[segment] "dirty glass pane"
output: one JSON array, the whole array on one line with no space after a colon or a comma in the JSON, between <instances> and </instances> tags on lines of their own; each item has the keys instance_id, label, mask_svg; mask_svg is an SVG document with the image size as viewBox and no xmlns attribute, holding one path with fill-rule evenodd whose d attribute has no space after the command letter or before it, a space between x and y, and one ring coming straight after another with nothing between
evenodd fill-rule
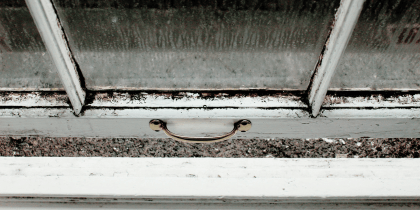
<instances>
[{"instance_id":1,"label":"dirty glass pane","mask_svg":"<svg viewBox=\"0 0 420 210\"><path fill-rule=\"evenodd\" d=\"M361 88L374 90L395 89L420 89L420 0L407 0L403 1L391 0L375 0L373 1L366 1L365 5L343 57L339 64L334 77L332 80L330 88L340 89Z\"/></svg>"},{"instance_id":2,"label":"dirty glass pane","mask_svg":"<svg viewBox=\"0 0 420 210\"><path fill-rule=\"evenodd\" d=\"M81 1L77 0L53 0L69 40L71 48L84 76L88 88L108 87L117 88L148 88L193 89L265 88L306 90L313 70L321 51L339 1L323 0L312 1L300 0L233 0L224 1L220 0L202 1L180 0L169 1L159 0L116 0L112 1L100 0Z\"/></svg>"},{"instance_id":3,"label":"dirty glass pane","mask_svg":"<svg viewBox=\"0 0 420 210\"><path fill-rule=\"evenodd\" d=\"M34 89L39 89L62 88L59 76L46 50L39 33L24 1L13 0L13 1L0 0L0 88L22 90L27 88Z\"/></svg>"}]
</instances>

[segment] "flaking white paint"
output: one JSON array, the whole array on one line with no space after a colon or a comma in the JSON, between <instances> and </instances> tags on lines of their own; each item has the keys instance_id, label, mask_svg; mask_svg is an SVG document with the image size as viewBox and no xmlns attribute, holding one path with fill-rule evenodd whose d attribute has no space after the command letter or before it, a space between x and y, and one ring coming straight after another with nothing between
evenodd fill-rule
<instances>
[{"instance_id":1,"label":"flaking white paint","mask_svg":"<svg viewBox=\"0 0 420 210\"><path fill-rule=\"evenodd\" d=\"M106 95L102 97L100 94L96 95L94 101L87 107L175 107L189 107L193 108L202 107L244 107L248 108L253 107L288 107L303 108L307 107L301 100L301 98L296 96L257 96L253 97L247 96L242 96L226 97L222 95L221 97L205 98L196 93L185 92L185 96L181 97L173 98L161 95L144 93L138 98L134 97L130 97L130 93L115 93L111 96Z\"/></svg>"},{"instance_id":2,"label":"flaking white paint","mask_svg":"<svg viewBox=\"0 0 420 210\"><path fill-rule=\"evenodd\" d=\"M363 6L364 0L341 0L340 5L337 11L331 32L326 44L324 52L320 57L319 62L316 67L309 89L309 95L308 97L312 112L312 115L316 117L319 113L322 104L326 95L331 79L347 45L357 21Z\"/></svg>"}]
</instances>

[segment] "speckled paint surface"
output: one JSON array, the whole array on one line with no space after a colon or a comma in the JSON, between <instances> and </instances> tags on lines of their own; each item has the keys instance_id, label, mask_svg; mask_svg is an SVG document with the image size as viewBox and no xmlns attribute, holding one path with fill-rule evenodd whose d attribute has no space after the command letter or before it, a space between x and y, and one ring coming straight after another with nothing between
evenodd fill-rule
<instances>
[{"instance_id":1,"label":"speckled paint surface","mask_svg":"<svg viewBox=\"0 0 420 210\"><path fill-rule=\"evenodd\" d=\"M179 142L169 139L144 139L122 138L54 138L28 137L24 138L0 137L0 156L40 156L71 157L210 157L233 158L333 158L337 157L360 158L419 158L420 146L420 139L330 139L252 139L232 140L211 144L188 144Z\"/></svg>"}]
</instances>

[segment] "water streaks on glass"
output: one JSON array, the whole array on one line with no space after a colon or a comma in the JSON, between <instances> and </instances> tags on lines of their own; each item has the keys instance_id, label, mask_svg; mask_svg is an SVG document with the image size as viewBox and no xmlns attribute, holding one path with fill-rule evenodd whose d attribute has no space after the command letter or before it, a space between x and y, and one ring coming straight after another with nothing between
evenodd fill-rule
<instances>
[{"instance_id":1,"label":"water streaks on glass","mask_svg":"<svg viewBox=\"0 0 420 210\"><path fill-rule=\"evenodd\" d=\"M326 39L336 9L339 5L339 1L290 1L286 0L274 1L249 0L243 1L100 1L53 0L66 32L74 55L85 77L88 88L102 87L133 88L208 89L252 88L292 89L305 90L308 86L311 75Z\"/></svg>"},{"instance_id":2,"label":"water streaks on glass","mask_svg":"<svg viewBox=\"0 0 420 210\"><path fill-rule=\"evenodd\" d=\"M420 1L373 0L375 1L366 1L365 5L346 50L339 64L331 83L330 89L355 89L380 90L388 89L401 90L420 90Z\"/></svg>"},{"instance_id":3,"label":"water streaks on glass","mask_svg":"<svg viewBox=\"0 0 420 210\"><path fill-rule=\"evenodd\" d=\"M62 88L59 76L56 72L55 67L44 45L37 29L24 1L15 1L1 1L0 6L0 88L21 90L30 89L32 90Z\"/></svg>"}]
</instances>

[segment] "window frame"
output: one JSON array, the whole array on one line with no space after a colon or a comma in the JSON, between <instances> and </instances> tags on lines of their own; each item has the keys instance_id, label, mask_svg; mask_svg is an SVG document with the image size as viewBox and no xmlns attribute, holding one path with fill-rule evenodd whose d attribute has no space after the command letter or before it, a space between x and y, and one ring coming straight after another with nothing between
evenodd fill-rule
<instances>
[{"instance_id":1,"label":"window frame","mask_svg":"<svg viewBox=\"0 0 420 210\"><path fill-rule=\"evenodd\" d=\"M245 133L239 133L233 138L319 138L396 137L415 138L420 136L420 91L347 92L341 91L326 93L336 66L346 46L364 1L342 0L333 28L316 68L308 92L255 90L165 91L147 91L99 90L85 92L80 76L76 67L59 21L50 0L26 0L31 12L62 79L66 92L29 91L5 91L0 93L0 136L97 137L121 137L162 138L167 137L161 132L155 132L149 128L149 120L160 119L168 122L168 128L177 133L196 136L208 136L230 131L234 123L242 118L252 121L252 129ZM352 203L357 206L362 203L377 203L418 202L420 197L416 189L420 189L420 164L419 160L403 159L244 159L209 158L197 159L170 158L166 159L154 158L22 158L0 157L0 203L8 207L28 207L62 205L66 202L80 204L87 202L99 205L117 203L121 209L128 202L137 204L151 201L158 204L164 202L183 203L253 203L288 205L310 205L314 202L328 205L332 203ZM215 177L214 172L223 171L237 177ZM101 171L108 174L103 180L94 174ZM133 169L142 175L127 178ZM260 173L264 178L247 176ZM202 174L198 177L192 176L198 172ZM284 190L285 186L293 192ZM172 168L175 174L168 172Z\"/></svg>"},{"instance_id":2,"label":"window frame","mask_svg":"<svg viewBox=\"0 0 420 210\"><path fill-rule=\"evenodd\" d=\"M307 91L244 90L173 91L169 90L134 90L130 91L118 90L94 90L88 91L84 88L82 76L76 65L56 11L51 0L25 0L51 57L56 65L66 92L24 92L20 91L3 92L0 97L0 136L22 136L29 135L59 137L65 136L74 137L131 137L160 138L167 137L161 132L154 132L149 128L148 121L158 119L166 121L169 129L179 134L195 136L211 136L229 132L237 121L243 119L251 120L252 129L245 133L239 133L233 138L274 138L278 137L291 138L348 137L352 138L363 137L379 138L384 137L399 137L414 138L420 136L420 91L366 91L340 91L327 93L328 87L337 65L346 47L365 1L342 0L336 14L333 26L315 69Z\"/></svg>"},{"instance_id":3,"label":"window frame","mask_svg":"<svg viewBox=\"0 0 420 210\"><path fill-rule=\"evenodd\" d=\"M338 205L343 204L370 204L415 203L419 204L420 172L420 159L352 159L340 158L336 159L326 158L303 159L247 158L109 158L98 157L90 158L58 157L0 157L0 186L0 204L12 203L19 204L26 203L30 207L58 203L62 205L66 203L79 204L89 203L103 205L131 203L138 207L146 203L202 203L215 204L219 203L264 204L284 204L312 205L316 203Z\"/></svg>"}]
</instances>

